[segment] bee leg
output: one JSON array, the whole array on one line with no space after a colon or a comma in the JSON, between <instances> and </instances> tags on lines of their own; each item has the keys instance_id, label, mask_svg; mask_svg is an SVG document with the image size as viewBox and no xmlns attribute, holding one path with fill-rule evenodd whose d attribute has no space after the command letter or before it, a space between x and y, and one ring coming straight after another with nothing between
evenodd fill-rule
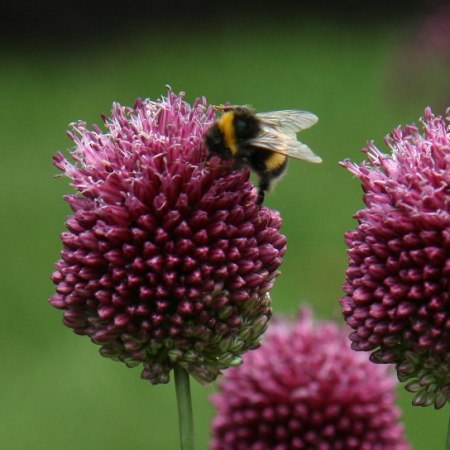
<instances>
[{"instance_id":1,"label":"bee leg","mask_svg":"<svg viewBox=\"0 0 450 450\"><path fill-rule=\"evenodd\" d=\"M266 191L268 191L270 187L270 180L271 182L270 176L263 174L260 179L258 189L257 205L262 205L263 201L264 203L265 195Z\"/></svg>"},{"instance_id":2,"label":"bee leg","mask_svg":"<svg viewBox=\"0 0 450 450\"><path fill-rule=\"evenodd\" d=\"M262 205L264 201L265 197L265 191L260 188L259 189L256 204L258 205Z\"/></svg>"}]
</instances>

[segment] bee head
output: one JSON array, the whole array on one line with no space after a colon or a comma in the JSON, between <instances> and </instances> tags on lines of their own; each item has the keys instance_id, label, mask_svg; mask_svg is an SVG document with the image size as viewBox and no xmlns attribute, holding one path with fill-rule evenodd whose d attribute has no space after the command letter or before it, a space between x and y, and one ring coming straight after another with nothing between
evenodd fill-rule
<instances>
[{"instance_id":1,"label":"bee head","mask_svg":"<svg viewBox=\"0 0 450 450\"><path fill-rule=\"evenodd\" d=\"M259 130L258 120L253 112L247 108L239 107L234 110L234 118L233 122L236 138L239 141L244 141L248 139L254 138L258 134Z\"/></svg>"},{"instance_id":2,"label":"bee head","mask_svg":"<svg viewBox=\"0 0 450 450\"><path fill-rule=\"evenodd\" d=\"M205 143L210 154L214 154L226 159L230 158L231 156L229 149L226 147L223 135L217 123L213 125L208 131L205 136Z\"/></svg>"},{"instance_id":3,"label":"bee head","mask_svg":"<svg viewBox=\"0 0 450 450\"><path fill-rule=\"evenodd\" d=\"M245 107L235 107L234 109L224 112L215 124L214 123L205 135L205 143L210 153L217 155L224 159L230 159L236 157L239 152L240 145L246 142L245 141L256 137L259 131L259 123L254 112Z\"/></svg>"}]
</instances>

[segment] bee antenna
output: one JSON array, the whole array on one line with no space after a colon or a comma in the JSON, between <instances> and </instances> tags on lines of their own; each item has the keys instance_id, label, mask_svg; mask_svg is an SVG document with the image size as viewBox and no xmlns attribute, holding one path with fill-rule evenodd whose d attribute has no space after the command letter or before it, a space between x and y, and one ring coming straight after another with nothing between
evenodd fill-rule
<instances>
[{"instance_id":1,"label":"bee antenna","mask_svg":"<svg viewBox=\"0 0 450 450\"><path fill-rule=\"evenodd\" d=\"M210 105L213 109L222 111L226 111L231 110L236 108L236 106L228 104L221 104L219 105Z\"/></svg>"}]
</instances>

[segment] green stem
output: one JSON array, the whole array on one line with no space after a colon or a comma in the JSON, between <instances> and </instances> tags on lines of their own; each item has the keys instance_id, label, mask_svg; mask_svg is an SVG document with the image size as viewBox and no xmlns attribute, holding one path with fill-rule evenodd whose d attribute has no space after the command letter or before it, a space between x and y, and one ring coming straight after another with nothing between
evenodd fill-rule
<instances>
[{"instance_id":1,"label":"green stem","mask_svg":"<svg viewBox=\"0 0 450 450\"><path fill-rule=\"evenodd\" d=\"M450 450L450 416L449 419L447 434L446 449L446 450Z\"/></svg>"},{"instance_id":2,"label":"green stem","mask_svg":"<svg viewBox=\"0 0 450 450\"><path fill-rule=\"evenodd\" d=\"M179 426L181 450L194 450L194 437L193 418L191 397L189 376L187 372L179 366L175 366L174 370L175 376L175 382L178 410Z\"/></svg>"}]
</instances>

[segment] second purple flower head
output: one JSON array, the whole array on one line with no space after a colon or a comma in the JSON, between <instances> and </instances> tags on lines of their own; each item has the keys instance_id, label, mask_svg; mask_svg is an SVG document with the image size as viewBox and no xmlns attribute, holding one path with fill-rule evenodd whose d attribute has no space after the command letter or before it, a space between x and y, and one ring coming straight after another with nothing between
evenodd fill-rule
<instances>
[{"instance_id":1,"label":"second purple flower head","mask_svg":"<svg viewBox=\"0 0 450 450\"><path fill-rule=\"evenodd\" d=\"M383 153L372 144L367 148L368 162L359 165L347 161L342 164L359 178L362 184L366 208L355 214L359 224L357 229L346 233L346 240L349 247L349 264L344 288L346 295L341 302L346 321L354 330L350 337L354 350L372 351L371 358L376 363L395 363L400 381L410 380L405 388L415 393L414 403L423 406L434 404L437 409L450 402L450 109L446 119L436 116L427 108L423 119L424 133L413 125L395 129L385 140L393 155Z\"/></svg>"}]
</instances>

